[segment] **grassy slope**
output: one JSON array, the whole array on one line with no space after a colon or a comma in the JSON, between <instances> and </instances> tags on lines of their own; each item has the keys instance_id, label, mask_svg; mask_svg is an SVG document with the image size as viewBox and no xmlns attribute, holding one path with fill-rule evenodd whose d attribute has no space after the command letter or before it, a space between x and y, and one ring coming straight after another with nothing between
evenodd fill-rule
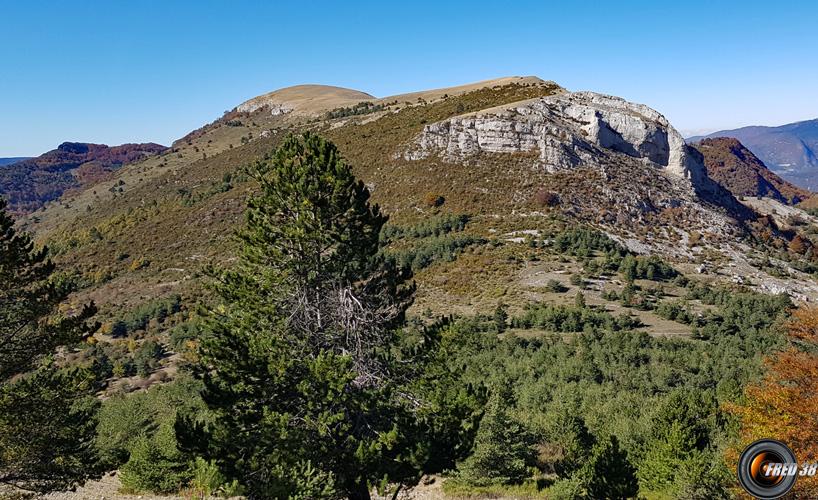
<instances>
[{"instance_id":1,"label":"grassy slope","mask_svg":"<svg viewBox=\"0 0 818 500\"><path fill-rule=\"evenodd\" d=\"M548 209L532 204L533 193L543 188L559 192L565 206L589 207L608 202L599 191L598 173L579 170L568 174L547 174L533 169L531 155L484 155L464 164L448 164L436 158L409 162L395 155L430 122L561 91L560 87L546 82L488 87L411 104L399 102L376 114L326 121L284 115L272 116L263 110L249 115L233 114L200 130L175 144L172 152L121 169L115 178L47 207L24 221L55 253L57 261L79 270L87 285L77 300L93 299L101 306L102 318L115 317L147 301L177 292L189 298L202 294L201 272L206 264L223 264L232 256L230 236L241 222L246 198L253 185L237 175L246 164L270 151L287 132L311 129L331 138L373 191L373 198L387 210L395 224L410 225L441 213L464 213L473 216L465 232L492 242L466 248L456 261L438 263L416 273L420 291L415 312L429 308L438 313L491 311L500 301L517 311L528 301L547 298L529 278L533 269L576 271L577 265L558 261L548 250L513 241L506 233L522 230L549 232L564 226L562 209ZM640 225L638 237L673 236L665 219ZM593 223L613 215L591 208L580 216ZM648 312L643 320L660 332L671 327ZM442 207L431 207L424 201L429 193L446 198ZM607 182L632 182L634 173ZM589 300L596 300L599 291L590 290Z\"/></svg>"},{"instance_id":2,"label":"grassy slope","mask_svg":"<svg viewBox=\"0 0 818 500\"><path fill-rule=\"evenodd\" d=\"M406 106L394 113L389 111L379 120L363 125L348 124L328 131L320 124L296 123L260 112L242 119L242 126L219 125L190 141L177 143L173 152L123 168L114 179L51 205L23 221L26 228L35 231L40 242L49 244L60 262L79 269L89 285L82 295L96 299L106 309L123 309L163 293L197 291L197 275L205 264L219 262L229 258L229 237L240 222L246 196L251 187L249 182L233 179L228 189L222 193L225 174L235 173L252 161L270 151L287 131L315 128L336 140L362 179L375 186L374 199L395 215L396 220L418 219L414 212L424 193L439 180L423 175L424 166L412 165L413 171L405 172L400 164L384 165L390 158L382 152L390 151L419 132L423 123L451 116L464 109L473 110L553 92L556 87L508 87L481 90L426 106ZM471 197L451 196L454 190L471 191L483 177L475 171L471 177L461 177L447 192L447 210L477 213L485 199L476 192ZM502 173L508 180L519 176L520 172L507 171ZM381 153L367 157L367 149ZM368 134L379 135L375 143ZM245 145L241 139L252 137Z\"/></svg>"}]
</instances>

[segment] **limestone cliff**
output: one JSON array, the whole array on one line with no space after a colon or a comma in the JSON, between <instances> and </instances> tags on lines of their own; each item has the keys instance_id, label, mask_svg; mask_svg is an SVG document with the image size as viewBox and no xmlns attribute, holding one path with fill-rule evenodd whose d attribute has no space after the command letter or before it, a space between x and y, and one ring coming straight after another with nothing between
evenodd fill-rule
<instances>
[{"instance_id":1,"label":"limestone cliff","mask_svg":"<svg viewBox=\"0 0 818 500\"><path fill-rule=\"evenodd\" d=\"M686 145L683 138L660 113L644 105L632 103L616 97L590 92L574 92L545 97L456 117L428 125L404 155L408 159L417 159L440 153L451 161L482 152L503 153L538 151L539 164L549 173L577 167L598 165L607 155L624 154L685 180L700 194L722 196L717 186L707 176L706 169L698 152Z\"/></svg>"}]
</instances>

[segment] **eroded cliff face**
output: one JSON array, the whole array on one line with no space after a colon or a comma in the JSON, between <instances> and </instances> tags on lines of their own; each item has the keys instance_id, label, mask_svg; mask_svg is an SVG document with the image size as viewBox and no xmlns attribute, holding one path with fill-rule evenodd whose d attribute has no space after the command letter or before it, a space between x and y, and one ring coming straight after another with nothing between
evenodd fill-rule
<instances>
[{"instance_id":1,"label":"eroded cliff face","mask_svg":"<svg viewBox=\"0 0 818 500\"><path fill-rule=\"evenodd\" d=\"M612 154L622 154L642 161L647 165L662 169L671 175L685 180L698 192L716 194L717 188L708 177L700 156L685 144L683 138L660 113L644 105L632 103L616 97L590 92L573 92L526 101L509 106L456 117L426 126L415 142L404 155L408 159L417 159L439 154L450 160L456 160L482 152L505 153L539 151L539 163L546 171L552 172L584 166L597 166Z\"/></svg>"}]
</instances>

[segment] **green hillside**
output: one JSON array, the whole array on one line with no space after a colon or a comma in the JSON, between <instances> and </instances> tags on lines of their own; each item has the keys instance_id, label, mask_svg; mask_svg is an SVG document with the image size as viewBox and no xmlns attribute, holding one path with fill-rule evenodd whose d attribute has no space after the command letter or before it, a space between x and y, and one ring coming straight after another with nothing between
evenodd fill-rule
<instances>
[{"instance_id":1,"label":"green hillside","mask_svg":"<svg viewBox=\"0 0 818 500\"><path fill-rule=\"evenodd\" d=\"M101 327L92 337L62 352L61 362L92 370L102 403L97 445L105 469L118 471L127 491L247 493L274 496L271 485L312 497L368 496L362 488L415 486L422 477L443 478L437 494L561 498L640 496L655 498L726 498L733 483L724 459L738 443L735 417L724 409L743 398L743 385L759 376L762 356L786 343L781 325L796 299L816 296L818 220L797 208L785 219L756 211L720 189L701 196L698 188L617 143L610 147L581 142L585 132L545 128L545 135L586 158L577 168L544 168L539 149L412 157L408 153L432 123L500 116L520 116L517 129L527 131L526 106L544 102L544 116L555 116L561 103L541 99L567 94L556 84L528 78L351 103L327 97L325 106L307 98L292 110L266 105L245 113L237 108L174 143L171 149L122 167L87 188L74 190L18 221L78 285L64 309L94 301ZM288 252L322 240L324 229L351 257L349 269L316 251L308 262L323 262L327 276L353 287L375 283L370 301L413 298L404 318L398 304L358 347L389 368L361 367L346 343L337 353L323 344L312 357L311 330L288 334L264 347L232 337L274 329L282 311L264 302L314 271ZM364 187L389 220L384 226L370 213L360 229L350 213L366 210L342 197L352 207L317 229L299 217L321 209L322 182L354 185L342 168L308 183L314 163L300 164L299 147L329 148L314 135L332 142ZM292 448L271 455L240 418L254 419L259 401L277 404L274 417L256 422ZM284 423L298 406L306 413L291 424L307 437L289 438ZM371 434L347 424L346 410L371 420ZM329 435L340 440L336 446L297 444ZM369 224L379 236L366 243L345 237L368 234ZM570 122L580 131L588 124L581 114ZM618 471L608 484L597 480L607 470ZM233 449L225 429L242 435ZM281 204L285 194L295 201L310 198L301 205ZM274 476L241 475L249 470L265 470ZM696 467L699 482L683 472ZM366 385L381 376L390 383Z\"/></svg>"}]
</instances>

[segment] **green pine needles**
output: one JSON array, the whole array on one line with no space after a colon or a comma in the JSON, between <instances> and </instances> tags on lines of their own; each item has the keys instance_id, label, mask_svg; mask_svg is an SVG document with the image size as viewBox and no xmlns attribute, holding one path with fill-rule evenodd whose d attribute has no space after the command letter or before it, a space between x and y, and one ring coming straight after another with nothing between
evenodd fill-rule
<instances>
[{"instance_id":1,"label":"green pine needles","mask_svg":"<svg viewBox=\"0 0 818 500\"><path fill-rule=\"evenodd\" d=\"M243 482L251 498L368 498L371 487L416 481L423 452L416 435L411 398L400 390L408 372L397 354L397 335L415 288L406 281L411 276L382 257L379 236L387 217L369 202L369 190L355 178L333 144L312 134L299 137L288 137L273 155L255 163L250 170L262 189L248 203L246 224L237 237L242 245L238 264L213 273L221 304L210 311L204 328L197 375L205 381L204 400L217 417L214 425L198 426L186 420L177 425L184 444L217 463L226 474Z\"/></svg>"},{"instance_id":2,"label":"green pine needles","mask_svg":"<svg viewBox=\"0 0 818 500\"><path fill-rule=\"evenodd\" d=\"M98 461L94 447L97 401L93 396L96 389L91 371L77 368L59 368L50 358L58 346L74 344L82 340L96 329L97 325L88 322L96 312L92 303L61 315L59 307L75 289L71 281L55 273L55 267L47 258L47 249L36 250L29 236L17 232L11 219L5 211L6 203L0 198L0 484L35 493L39 493L68 488L96 474Z\"/></svg>"}]
</instances>

